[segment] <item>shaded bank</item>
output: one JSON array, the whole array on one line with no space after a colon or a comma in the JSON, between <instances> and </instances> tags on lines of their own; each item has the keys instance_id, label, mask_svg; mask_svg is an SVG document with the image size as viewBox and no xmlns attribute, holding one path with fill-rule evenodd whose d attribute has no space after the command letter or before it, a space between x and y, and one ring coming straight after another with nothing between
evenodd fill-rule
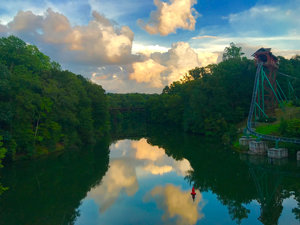
<instances>
[{"instance_id":1,"label":"shaded bank","mask_svg":"<svg viewBox=\"0 0 300 225\"><path fill-rule=\"evenodd\" d=\"M62 154L58 156L53 155L43 159L19 162L5 168L0 172L3 174L1 182L10 188L0 198L0 224L26 224L39 225L72 224L79 212L75 210L79 207L80 202L91 188L100 183L108 168L109 160L109 149L110 139L105 140L96 144L93 149L84 149L73 151L66 151Z\"/></svg>"}]
</instances>

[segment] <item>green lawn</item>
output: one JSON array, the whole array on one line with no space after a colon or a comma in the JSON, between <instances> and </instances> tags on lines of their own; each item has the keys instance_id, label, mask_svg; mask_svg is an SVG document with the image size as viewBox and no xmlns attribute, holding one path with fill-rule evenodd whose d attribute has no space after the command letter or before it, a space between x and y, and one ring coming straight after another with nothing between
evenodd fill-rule
<instances>
[{"instance_id":1,"label":"green lawn","mask_svg":"<svg viewBox=\"0 0 300 225\"><path fill-rule=\"evenodd\" d=\"M259 133L268 135L271 134L275 135L280 133L279 132L278 130L280 125L279 123L274 123L276 124L267 124L256 127L256 132Z\"/></svg>"}]
</instances>

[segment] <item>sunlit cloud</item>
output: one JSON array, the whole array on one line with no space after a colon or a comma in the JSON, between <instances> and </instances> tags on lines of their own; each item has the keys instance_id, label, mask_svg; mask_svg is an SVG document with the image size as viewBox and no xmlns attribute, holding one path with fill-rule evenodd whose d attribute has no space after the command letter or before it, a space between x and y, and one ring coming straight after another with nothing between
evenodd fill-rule
<instances>
[{"instance_id":1,"label":"sunlit cloud","mask_svg":"<svg viewBox=\"0 0 300 225\"><path fill-rule=\"evenodd\" d=\"M145 83L149 83L151 86L161 88L159 87L163 87L163 85L161 81L161 73L167 69L165 66L161 65L153 60L149 59L143 62L136 62L132 64L134 72L129 75L129 78L138 82L139 83L143 82Z\"/></svg>"},{"instance_id":2,"label":"sunlit cloud","mask_svg":"<svg viewBox=\"0 0 300 225\"><path fill-rule=\"evenodd\" d=\"M266 37L225 37L214 39L210 39L204 42L198 38L198 40L194 39L192 41L192 45L197 53L202 66L212 63L216 63L220 61L222 55L225 48L229 46L229 43L234 42L238 47L242 47L242 50L245 54L245 56L251 59L254 57L250 56L257 50L262 47L272 48L272 52L279 55L289 58L297 54L299 54L300 48L299 40L300 36L288 36ZM291 47L296 47L299 46L299 50Z\"/></svg>"},{"instance_id":3,"label":"sunlit cloud","mask_svg":"<svg viewBox=\"0 0 300 225\"><path fill-rule=\"evenodd\" d=\"M148 56L150 56L152 53L157 52L162 53L166 52L171 48L168 48L163 46L157 45L146 45L139 43L133 42L132 49L133 54L142 54Z\"/></svg>"},{"instance_id":4,"label":"sunlit cloud","mask_svg":"<svg viewBox=\"0 0 300 225\"><path fill-rule=\"evenodd\" d=\"M196 190L197 195L194 203L192 199L189 191L184 191L177 187L171 184L169 184L164 187L162 186L158 186L153 189L144 197L144 201L148 202L154 200L156 203L158 208L164 211L164 213L162 217L163 221L167 222L171 222L172 219L175 219L177 225L191 225L195 224L205 216L201 211L203 207L202 196L200 192Z\"/></svg>"},{"instance_id":5,"label":"sunlit cloud","mask_svg":"<svg viewBox=\"0 0 300 225\"><path fill-rule=\"evenodd\" d=\"M219 56L222 52L211 52L200 49L195 49L195 51L198 55L199 62L202 67L204 67L210 64L214 64L218 62L217 61Z\"/></svg>"},{"instance_id":6,"label":"sunlit cloud","mask_svg":"<svg viewBox=\"0 0 300 225\"><path fill-rule=\"evenodd\" d=\"M87 194L88 198L92 199L99 204L99 209L101 213L105 211L114 204L117 199L123 190L129 196L133 196L138 190L138 184L135 169L130 163L129 161L123 160L113 160L110 164L109 170L103 179L101 185L93 189Z\"/></svg>"},{"instance_id":7,"label":"sunlit cloud","mask_svg":"<svg viewBox=\"0 0 300 225\"><path fill-rule=\"evenodd\" d=\"M173 44L171 48L166 52L154 52L143 61L139 62L133 64L133 72L130 76L130 79L134 79L138 82L148 82L154 87L162 87L170 84L175 81L179 80L185 76L189 72L187 71L201 65L200 64L198 54L192 49L188 43L184 42L178 42Z\"/></svg>"},{"instance_id":8,"label":"sunlit cloud","mask_svg":"<svg viewBox=\"0 0 300 225\"><path fill-rule=\"evenodd\" d=\"M168 84L169 84L175 81L179 80L184 77L184 75L188 73L188 70L192 69L198 66L200 66L200 63L198 58L198 54L192 49L188 43L184 42L173 43L172 47L168 52L168 60L165 62L170 72L167 77Z\"/></svg>"},{"instance_id":9,"label":"sunlit cloud","mask_svg":"<svg viewBox=\"0 0 300 225\"><path fill-rule=\"evenodd\" d=\"M198 14L194 8L198 7L196 0L157 0L148 2L136 0L129 1L123 0L117 2L111 1L106 2L94 0L83 1L83 0L56 2L49 0L33 1L14 0L6 2L0 6L0 36L16 35L28 43L36 45L41 51L60 63L63 69L67 69L89 78L94 82L103 86L107 92L126 93L130 92L161 93L163 87L180 79L192 68L220 62L223 50L232 42L243 47L246 56L250 57L250 52L257 47L271 47L274 54L289 58L300 53L300 22L298 16L300 9L299 0L293 0L274 2L268 4L259 2L255 5L242 11L238 8L232 13L219 14L218 10L210 12L223 18L221 25L212 21L206 24L207 17L203 17L202 24L195 30L196 21ZM169 39L164 37L149 35L137 27L136 20L142 16L148 17L150 11L154 5L155 9L151 14L149 19L140 20L139 24L149 33L165 36L172 33ZM134 41L135 36L138 42Z\"/></svg>"},{"instance_id":10,"label":"sunlit cloud","mask_svg":"<svg viewBox=\"0 0 300 225\"><path fill-rule=\"evenodd\" d=\"M158 0L154 0L154 3L158 10L151 12L151 14L149 22L145 24L142 20L139 20L139 23L148 33L153 34L167 35L171 33L176 33L176 30L179 28L190 30L194 30L196 21L197 13L193 6L198 1L194 0L171 0L170 3L165 2Z\"/></svg>"},{"instance_id":11,"label":"sunlit cloud","mask_svg":"<svg viewBox=\"0 0 300 225\"><path fill-rule=\"evenodd\" d=\"M95 11L92 13L93 19L86 25L76 26L72 26L70 22L66 16L60 13L56 12L49 8L44 15L37 15L30 11L19 11L17 15L5 26L6 30L5 32L9 34L13 34L30 39L34 42L38 42L48 47L54 47L57 51L57 55L82 64L89 64L98 65L128 63L135 57L131 54L132 43L134 35L130 28L126 26L118 27L113 23L102 15Z\"/></svg>"}]
</instances>

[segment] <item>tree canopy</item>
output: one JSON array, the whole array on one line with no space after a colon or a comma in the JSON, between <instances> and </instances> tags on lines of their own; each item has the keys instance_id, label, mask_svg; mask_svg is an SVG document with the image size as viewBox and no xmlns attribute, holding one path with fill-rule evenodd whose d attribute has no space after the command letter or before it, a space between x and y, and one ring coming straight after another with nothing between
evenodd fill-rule
<instances>
[{"instance_id":1,"label":"tree canopy","mask_svg":"<svg viewBox=\"0 0 300 225\"><path fill-rule=\"evenodd\" d=\"M20 39L14 36L10 36L6 38L0 38L0 86L1 90L0 95L0 134L3 138L4 146L7 150L6 156L6 160L12 160L18 157L32 157L43 154L62 149L66 146L79 146L86 144L94 143L96 138L100 137L109 130L109 115L107 101L105 93L101 86L92 83L80 75L77 75L69 71L63 71L58 63L51 61L49 57L40 52L36 46L27 44Z\"/></svg>"}]
</instances>

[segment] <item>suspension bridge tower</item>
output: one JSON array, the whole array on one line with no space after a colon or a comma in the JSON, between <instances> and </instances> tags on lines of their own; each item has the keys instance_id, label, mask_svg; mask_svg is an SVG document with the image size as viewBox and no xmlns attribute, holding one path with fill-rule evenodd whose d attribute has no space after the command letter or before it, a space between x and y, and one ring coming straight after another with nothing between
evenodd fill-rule
<instances>
[{"instance_id":1,"label":"suspension bridge tower","mask_svg":"<svg viewBox=\"0 0 300 225\"><path fill-rule=\"evenodd\" d=\"M256 64L261 63L263 64L263 70L260 72L262 73L261 87L259 87L259 91L257 97L257 101L260 103L262 110L268 113L273 114L278 104L276 96L275 96L277 92L277 87L276 76L278 68L278 58L272 54L271 49L272 48L261 48L255 52L252 56L256 58L255 59ZM268 77L266 78L268 79L264 79L264 76Z\"/></svg>"}]
</instances>

